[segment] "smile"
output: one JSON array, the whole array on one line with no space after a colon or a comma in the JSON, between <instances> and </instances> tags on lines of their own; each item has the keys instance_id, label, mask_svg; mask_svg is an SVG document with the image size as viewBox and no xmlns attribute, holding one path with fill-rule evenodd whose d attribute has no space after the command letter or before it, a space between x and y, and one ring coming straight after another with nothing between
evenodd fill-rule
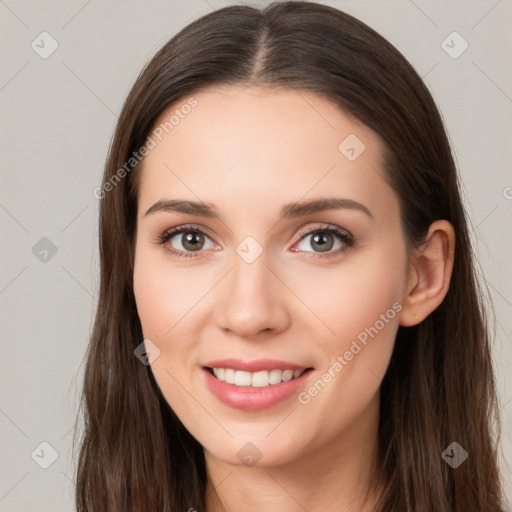
<instances>
[{"instance_id":1,"label":"smile","mask_svg":"<svg viewBox=\"0 0 512 512\"><path fill-rule=\"evenodd\" d=\"M232 359L226 359L208 362L202 368L202 373L207 387L212 394L224 404L232 408L250 411L260 410L272 407L284 401L299 392L301 388L305 387L314 372L312 367L308 367L282 361L272 360L243 361Z\"/></svg>"},{"instance_id":2,"label":"smile","mask_svg":"<svg viewBox=\"0 0 512 512\"><path fill-rule=\"evenodd\" d=\"M275 385L292 380L301 376L307 369L289 370L284 370L278 369L266 370L255 372L242 371L229 368L210 368L214 376L220 381L237 386L248 386L258 388L265 387L271 385Z\"/></svg>"}]
</instances>

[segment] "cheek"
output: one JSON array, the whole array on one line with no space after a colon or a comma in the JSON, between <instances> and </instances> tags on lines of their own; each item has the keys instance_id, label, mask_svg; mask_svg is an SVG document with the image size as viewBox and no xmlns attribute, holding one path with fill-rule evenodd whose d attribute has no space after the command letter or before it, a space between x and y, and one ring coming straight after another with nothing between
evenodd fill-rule
<instances>
[{"instance_id":1,"label":"cheek","mask_svg":"<svg viewBox=\"0 0 512 512\"><path fill-rule=\"evenodd\" d=\"M397 309L401 309L400 304L405 281L406 250L397 250L393 253L387 253L382 249L354 255L336 269L331 269L327 272L323 269L309 270L315 274L306 280L296 271L296 289L298 296L305 297L307 305L323 324L318 321L319 335L318 339L330 355L341 350L361 333L363 339L365 330L377 324L378 331L387 331L383 337L387 337L388 326L398 326L398 318ZM388 341L393 342L395 338L391 332Z\"/></svg>"},{"instance_id":2,"label":"cheek","mask_svg":"<svg viewBox=\"0 0 512 512\"><path fill-rule=\"evenodd\" d=\"M161 338L172 325L167 325L171 320L167 306L168 297L162 276L159 276L154 266L147 264L143 258L138 258L136 262L134 270L134 290L136 305L144 336L144 338L157 339Z\"/></svg>"},{"instance_id":3,"label":"cheek","mask_svg":"<svg viewBox=\"0 0 512 512\"><path fill-rule=\"evenodd\" d=\"M403 246L390 240L389 246L375 251L369 251L362 257L344 269L336 286L330 285L332 300L323 302L325 323L337 334L330 336L323 336L324 343L323 352L328 355L321 370L317 384L302 397L302 403L310 403L324 410L339 421L343 418L356 417L378 391L391 357L399 324L399 314L402 308L401 300L405 277L406 253ZM343 410L332 411L332 402L343 404Z\"/></svg>"},{"instance_id":4,"label":"cheek","mask_svg":"<svg viewBox=\"0 0 512 512\"><path fill-rule=\"evenodd\" d=\"M167 401L180 417L192 408L192 413L201 416L201 409L194 409L195 402L191 403L189 395L184 391L197 376L198 352L198 344L205 322L209 317L209 292L214 286L218 278L214 272L208 271L199 272L195 266L179 268L170 264L160 251L141 250L136 256L134 271L134 291L137 309L142 328L144 339L150 339L160 350L160 356L152 362L151 369L156 381Z\"/></svg>"},{"instance_id":5,"label":"cheek","mask_svg":"<svg viewBox=\"0 0 512 512\"><path fill-rule=\"evenodd\" d=\"M160 355L151 363L151 369L156 381L167 401L177 412L187 408L187 394L182 392L180 384L188 381L189 377L188 373L193 366L192 356L194 343L197 338L197 333L191 321L194 311L193 307L205 292L197 289L197 283L191 282L190 275L165 264L165 258L158 258L149 251L140 251L136 256L133 282L136 305L143 333L144 339L149 339L160 349Z\"/></svg>"},{"instance_id":6,"label":"cheek","mask_svg":"<svg viewBox=\"0 0 512 512\"><path fill-rule=\"evenodd\" d=\"M324 323L321 336L316 336L317 348L323 354L317 382L302 396L301 404L314 404L341 422L341 416L348 418L358 414L378 390L387 368L392 353L399 324L399 315L405 278L406 252L401 248L391 253L389 247L367 252L361 257L352 259L339 267L339 272L316 275L314 288L310 288L308 302ZM333 401L344 404L343 411L331 409Z\"/></svg>"},{"instance_id":7,"label":"cheek","mask_svg":"<svg viewBox=\"0 0 512 512\"><path fill-rule=\"evenodd\" d=\"M133 283L137 310L145 337L166 342L180 326L181 319L185 322L190 321L189 313L193 315L194 305L198 304L209 285L205 281L197 282L193 269L177 269L167 264L165 259L159 251L141 251L136 254Z\"/></svg>"}]
</instances>

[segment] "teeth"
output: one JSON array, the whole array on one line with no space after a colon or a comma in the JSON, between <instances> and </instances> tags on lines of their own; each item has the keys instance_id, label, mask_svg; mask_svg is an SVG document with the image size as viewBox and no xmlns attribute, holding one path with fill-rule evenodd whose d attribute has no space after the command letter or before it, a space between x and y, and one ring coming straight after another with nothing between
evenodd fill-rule
<instances>
[{"instance_id":1,"label":"teeth","mask_svg":"<svg viewBox=\"0 0 512 512\"><path fill-rule=\"evenodd\" d=\"M264 387L269 385L269 372L267 371L260 371L252 374L251 381L250 385L253 387Z\"/></svg>"},{"instance_id":2,"label":"teeth","mask_svg":"<svg viewBox=\"0 0 512 512\"><path fill-rule=\"evenodd\" d=\"M276 369L270 371L269 379L269 383L272 385L279 384L282 380L282 370Z\"/></svg>"},{"instance_id":3,"label":"teeth","mask_svg":"<svg viewBox=\"0 0 512 512\"><path fill-rule=\"evenodd\" d=\"M235 379L234 384L238 386L250 386L251 384L252 377L250 372L242 371L236 371L235 374Z\"/></svg>"},{"instance_id":4,"label":"teeth","mask_svg":"<svg viewBox=\"0 0 512 512\"><path fill-rule=\"evenodd\" d=\"M285 370L282 375L282 380L284 381L288 381L293 379L294 374L293 370Z\"/></svg>"},{"instance_id":5,"label":"teeth","mask_svg":"<svg viewBox=\"0 0 512 512\"><path fill-rule=\"evenodd\" d=\"M225 381L225 376L226 370L223 368L215 368L214 370L213 368L214 375L221 380Z\"/></svg>"},{"instance_id":6,"label":"teeth","mask_svg":"<svg viewBox=\"0 0 512 512\"><path fill-rule=\"evenodd\" d=\"M235 382L235 370L231 369L225 369L225 382L229 383L230 384L234 384ZM220 380L221 380L220 376L219 379Z\"/></svg>"},{"instance_id":7,"label":"teeth","mask_svg":"<svg viewBox=\"0 0 512 512\"><path fill-rule=\"evenodd\" d=\"M233 369L225 368L213 368L213 372L216 378L222 381L238 386L265 387L270 385L274 385L300 377L306 370L282 370L276 369L268 371L267 370L255 372L253 373L245 371L237 371Z\"/></svg>"}]
</instances>

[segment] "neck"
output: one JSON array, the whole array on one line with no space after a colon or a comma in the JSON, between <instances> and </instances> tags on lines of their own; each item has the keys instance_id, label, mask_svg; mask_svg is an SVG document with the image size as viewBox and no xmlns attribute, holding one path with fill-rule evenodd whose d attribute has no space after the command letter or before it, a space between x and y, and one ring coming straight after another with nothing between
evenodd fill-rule
<instances>
[{"instance_id":1,"label":"neck","mask_svg":"<svg viewBox=\"0 0 512 512\"><path fill-rule=\"evenodd\" d=\"M255 510L264 510L268 512L296 512L300 510L330 512L374 512L374 499L372 495L365 504L366 491L370 484L370 475L377 444L379 409L379 398L377 394L365 410L352 425L345 429L318 450L310 451L305 450L301 456L281 465L261 467L257 465L252 467L230 465L215 457L205 449L205 457L208 476L207 493L207 512L251 512Z\"/></svg>"}]
</instances>

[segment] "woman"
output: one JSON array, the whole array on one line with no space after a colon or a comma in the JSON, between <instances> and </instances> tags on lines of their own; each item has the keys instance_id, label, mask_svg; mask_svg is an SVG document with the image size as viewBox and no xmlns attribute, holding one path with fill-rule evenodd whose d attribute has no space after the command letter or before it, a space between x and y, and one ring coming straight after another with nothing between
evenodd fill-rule
<instances>
[{"instance_id":1,"label":"woman","mask_svg":"<svg viewBox=\"0 0 512 512\"><path fill-rule=\"evenodd\" d=\"M497 432L490 427L498 417L488 338L457 175L443 123L430 93L406 59L389 43L363 23L333 8L309 2L282 2L260 10L242 5L220 9L190 24L164 46L140 74L125 103L111 146L102 186L99 190L101 279L99 304L87 360L83 396L85 427L80 450L76 496L78 511L306 510L367 511L504 511L496 455Z\"/></svg>"}]
</instances>

